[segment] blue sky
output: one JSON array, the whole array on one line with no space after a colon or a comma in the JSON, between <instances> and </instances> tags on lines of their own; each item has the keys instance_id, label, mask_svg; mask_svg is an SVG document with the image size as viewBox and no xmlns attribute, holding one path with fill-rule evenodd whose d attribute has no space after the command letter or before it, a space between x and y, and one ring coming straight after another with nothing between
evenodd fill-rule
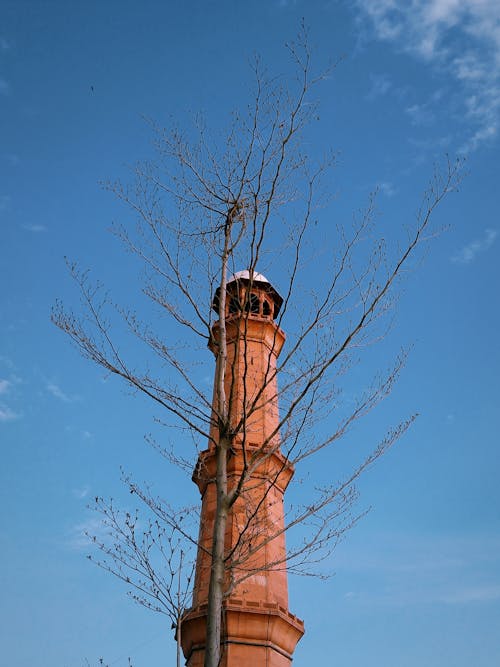
<instances>
[{"instance_id":1,"label":"blue sky","mask_svg":"<svg viewBox=\"0 0 500 667\"><path fill-rule=\"evenodd\" d=\"M405 281L393 331L371 363L404 342L413 348L399 386L377 414L375 425L386 425L415 410L421 415L409 434L361 481L361 506L373 509L338 549L331 565L337 574L330 582L291 579L290 608L306 622L306 634L296 650L295 665L340 664L379 667L497 667L500 654L500 514L498 418L500 373L498 292L500 259L499 176L500 84L500 6L496 0L398 0L209 2L34 2L5 0L0 11L0 277L2 286L0 368L1 509L1 640L3 660L13 667L78 667L103 656L110 665L165 665L174 661L175 649L168 623L128 601L120 584L88 563L82 532L96 521L85 505L97 494L121 497L120 466L184 499L196 501L195 487L159 465L154 453L143 443L143 434L156 431L153 408L86 363L50 323L50 310L57 297L72 304L77 299L63 260L66 255L91 268L121 300L137 298L137 272L107 228L124 213L116 201L99 187L99 180L126 177L128 164L151 155L151 134L144 117L187 125L199 109L217 134L223 127L230 109L245 105L252 82L248 61L256 51L272 72L286 76L289 68L283 44L296 34L302 15L308 26L318 66L341 60L318 93L321 120L310 140L313 156L329 145L340 155L331 185L336 205L327 211L344 220L365 203L369 192L379 187L378 211L395 236L412 221L427 180L443 154L467 156L467 175L458 194L446 201L436 214L435 229L441 231ZM365 425L351 436L369 444L371 426ZM364 382L363 368L357 369L352 382Z\"/></svg>"}]
</instances>

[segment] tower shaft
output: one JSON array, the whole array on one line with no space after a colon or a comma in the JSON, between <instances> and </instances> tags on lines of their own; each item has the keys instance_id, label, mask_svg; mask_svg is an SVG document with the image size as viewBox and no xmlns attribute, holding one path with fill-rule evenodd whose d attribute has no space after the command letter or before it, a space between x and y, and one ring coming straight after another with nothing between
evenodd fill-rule
<instances>
[{"instance_id":1,"label":"tower shaft","mask_svg":"<svg viewBox=\"0 0 500 667\"><path fill-rule=\"evenodd\" d=\"M285 339L284 333L273 320L281 301L268 282L241 278L228 282L226 318L227 361L224 378L226 403L234 432L227 458L228 493L240 484L242 488L228 514L224 546L226 559L225 586L221 638L222 654L221 667L290 667L294 647L303 633L303 623L288 611L288 598L283 501L284 492L293 474L293 468L281 452L279 438L278 387L276 373L277 359ZM201 493L202 503L193 605L183 622L182 641L188 667L203 667L214 520L217 505L216 486L216 446L219 441L217 380L214 387L213 415L208 449L200 453L193 477ZM219 322L213 326L213 341L219 341ZM215 343L212 352L218 353Z\"/></svg>"}]
</instances>

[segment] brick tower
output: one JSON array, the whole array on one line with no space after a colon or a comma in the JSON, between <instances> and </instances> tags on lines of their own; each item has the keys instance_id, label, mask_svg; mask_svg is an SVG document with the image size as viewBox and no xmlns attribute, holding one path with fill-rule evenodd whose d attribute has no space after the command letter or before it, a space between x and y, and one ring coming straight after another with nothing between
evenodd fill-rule
<instances>
[{"instance_id":1,"label":"brick tower","mask_svg":"<svg viewBox=\"0 0 500 667\"><path fill-rule=\"evenodd\" d=\"M231 395L231 420L236 424L251 404L257 406L245 420L245 426L233 442L228 463L228 486L236 484L243 469L244 459L253 470L228 518L225 536L225 552L233 554L227 576L230 593L224 600L221 638L222 650L221 667L290 667L295 646L303 634L303 623L288 611L285 534L279 532L284 523L283 496L294 471L279 448L277 385L275 374L276 362L286 337L275 321L283 300L262 274L241 271L228 280L225 317L228 359L225 381L227 395ZM211 440L217 441L217 426L212 424L209 448L200 453L193 477L200 491L202 499L198 554L192 607L184 618L182 626L182 645L187 667L203 667L206 627L206 614L211 563L210 550L216 501L215 476L215 448ZM213 307L218 312L220 294L216 292ZM215 341L219 323L213 324Z\"/></svg>"}]
</instances>

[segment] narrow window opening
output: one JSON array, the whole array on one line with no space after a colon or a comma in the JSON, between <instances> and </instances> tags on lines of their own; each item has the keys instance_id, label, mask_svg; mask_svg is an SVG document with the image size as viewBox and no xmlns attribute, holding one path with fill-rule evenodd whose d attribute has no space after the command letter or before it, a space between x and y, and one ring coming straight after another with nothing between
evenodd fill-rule
<instances>
[{"instance_id":1,"label":"narrow window opening","mask_svg":"<svg viewBox=\"0 0 500 667\"><path fill-rule=\"evenodd\" d=\"M259 314L260 308L260 304L259 299L257 295L253 293L249 295L249 298L245 304L245 309L248 313L249 310L252 314Z\"/></svg>"},{"instance_id":2,"label":"narrow window opening","mask_svg":"<svg viewBox=\"0 0 500 667\"><path fill-rule=\"evenodd\" d=\"M230 298L229 307L229 313L232 314L238 313L241 309L240 303L238 298L234 296Z\"/></svg>"}]
</instances>

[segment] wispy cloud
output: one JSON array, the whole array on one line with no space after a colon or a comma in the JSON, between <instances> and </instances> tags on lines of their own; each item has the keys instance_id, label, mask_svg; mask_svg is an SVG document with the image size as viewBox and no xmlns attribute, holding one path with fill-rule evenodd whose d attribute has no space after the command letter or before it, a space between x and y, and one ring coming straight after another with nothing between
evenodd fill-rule
<instances>
[{"instance_id":1,"label":"wispy cloud","mask_svg":"<svg viewBox=\"0 0 500 667\"><path fill-rule=\"evenodd\" d=\"M6 404L0 403L0 422L7 422L15 420L19 418L20 414L15 412L8 406Z\"/></svg>"},{"instance_id":2,"label":"wispy cloud","mask_svg":"<svg viewBox=\"0 0 500 667\"><path fill-rule=\"evenodd\" d=\"M14 370L15 369L15 365L13 361L9 358L3 355L0 355L0 363L10 370Z\"/></svg>"},{"instance_id":3,"label":"wispy cloud","mask_svg":"<svg viewBox=\"0 0 500 667\"><path fill-rule=\"evenodd\" d=\"M408 3L397 3L392 0L358 0L357 4L363 16L368 17L378 38L393 43L400 49L448 73L460 88L465 104L463 116L470 126L469 135L461 147L462 152L468 152L497 137L500 129L500 3L496 0L414 0Z\"/></svg>"},{"instance_id":4,"label":"wispy cloud","mask_svg":"<svg viewBox=\"0 0 500 667\"><path fill-rule=\"evenodd\" d=\"M10 42L4 37L0 37L0 50L2 51L6 51L10 50L11 46Z\"/></svg>"},{"instance_id":5,"label":"wispy cloud","mask_svg":"<svg viewBox=\"0 0 500 667\"><path fill-rule=\"evenodd\" d=\"M88 495L90 491L90 487L86 485L85 486L71 490L74 497L80 500L86 498Z\"/></svg>"},{"instance_id":6,"label":"wispy cloud","mask_svg":"<svg viewBox=\"0 0 500 667\"><path fill-rule=\"evenodd\" d=\"M413 125L418 126L428 126L434 123L436 118L436 111L441 107L445 91L441 89L437 89L430 97L427 101L420 103L415 103L407 107L405 111L409 117Z\"/></svg>"},{"instance_id":7,"label":"wispy cloud","mask_svg":"<svg viewBox=\"0 0 500 667\"><path fill-rule=\"evenodd\" d=\"M487 585L468 586L460 587L453 591L443 592L441 594L437 593L437 601L438 601L448 604L461 604L477 602L488 602L500 599L500 585L496 584L485 584Z\"/></svg>"},{"instance_id":8,"label":"wispy cloud","mask_svg":"<svg viewBox=\"0 0 500 667\"><path fill-rule=\"evenodd\" d=\"M66 393L61 389L59 385L54 382L47 382L46 387L47 391L56 398L63 402L68 403L75 402L79 398L76 396L71 396Z\"/></svg>"},{"instance_id":9,"label":"wispy cloud","mask_svg":"<svg viewBox=\"0 0 500 667\"><path fill-rule=\"evenodd\" d=\"M47 227L43 225L39 224L26 224L21 227L26 230L35 233L42 233L47 231Z\"/></svg>"},{"instance_id":10,"label":"wispy cloud","mask_svg":"<svg viewBox=\"0 0 500 667\"><path fill-rule=\"evenodd\" d=\"M498 235L498 231L493 229L486 229L483 237L479 239L474 240L462 248L451 258L453 262L463 264L468 264L474 261L480 253L487 251L494 243Z\"/></svg>"},{"instance_id":11,"label":"wispy cloud","mask_svg":"<svg viewBox=\"0 0 500 667\"><path fill-rule=\"evenodd\" d=\"M486 603L500 599L500 585L496 574L500 563L500 540L496 537L476 535L452 536L396 535L385 535L373 543L369 552L363 548L357 552L352 550L352 544L346 547L344 558L337 558L337 570L343 570L346 579L350 571L371 573L377 571L377 578L370 577L374 584L357 590L351 588L343 596L353 604L401 606L425 604L440 604L457 605Z\"/></svg>"},{"instance_id":12,"label":"wispy cloud","mask_svg":"<svg viewBox=\"0 0 500 667\"><path fill-rule=\"evenodd\" d=\"M20 418L21 414L17 412L4 402L0 402L0 422L9 422ZM16 375L12 375L8 378L0 378L0 395L5 396L10 393L14 386L22 381Z\"/></svg>"},{"instance_id":13,"label":"wispy cloud","mask_svg":"<svg viewBox=\"0 0 500 667\"><path fill-rule=\"evenodd\" d=\"M387 75L383 74L370 74L371 85L370 89L366 97L369 100L373 100L380 97L385 96L393 88L392 83Z\"/></svg>"},{"instance_id":14,"label":"wispy cloud","mask_svg":"<svg viewBox=\"0 0 500 667\"><path fill-rule=\"evenodd\" d=\"M378 605L396 607L407 607L411 605L466 605L476 603L485 603L500 600L500 586L493 582L482 585L464 585L459 581L451 585L434 581L432 586L419 585L396 585L392 583L381 590L375 592L366 590L356 591L349 591L343 595L345 599L357 603L370 606Z\"/></svg>"},{"instance_id":15,"label":"wispy cloud","mask_svg":"<svg viewBox=\"0 0 500 667\"><path fill-rule=\"evenodd\" d=\"M386 181L379 182L377 186L381 193L388 197L391 197L395 195L397 191L392 182Z\"/></svg>"},{"instance_id":16,"label":"wispy cloud","mask_svg":"<svg viewBox=\"0 0 500 667\"><path fill-rule=\"evenodd\" d=\"M10 86L8 82L4 79L0 77L0 95L7 96L10 94Z\"/></svg>"},{"instance_id":17,"label":"wispy cloud","mask_svg":"<svg viewBox=\"0 0 500 667\"><path fill-rule=\"evenodd\" d=\"M95 536L99 539L103 538L107 535L108 531L103 525L102 521L95 517L91 517L86 520L77 524L71 529L67 544L74 550L84 550L89 548L92 543L92 537Z\"/></svg>"},{"instance_id":18,"label":"wispy cloud","mask_svg":"<svg viewBox=\"0 0 500 667\"><path fill-rule=\"evenodd\" d=\"M410 118L413 125L420 126L424 126L429 125L433 123L435 118L433 112L425 105L419 104L415 104L408 107L405 110Z\"/></svg>"},{"instance_id":19,"label":"wispy cloud","mask_svg":"<svg viewBox=\"0 0 500 667\"><path fill-rule=\"evenodd\" d=\"M8 209L10 205L11 199L12 198L8 195L0 195L0 211L4 211Z\"/></svg>"}]
</instances>

